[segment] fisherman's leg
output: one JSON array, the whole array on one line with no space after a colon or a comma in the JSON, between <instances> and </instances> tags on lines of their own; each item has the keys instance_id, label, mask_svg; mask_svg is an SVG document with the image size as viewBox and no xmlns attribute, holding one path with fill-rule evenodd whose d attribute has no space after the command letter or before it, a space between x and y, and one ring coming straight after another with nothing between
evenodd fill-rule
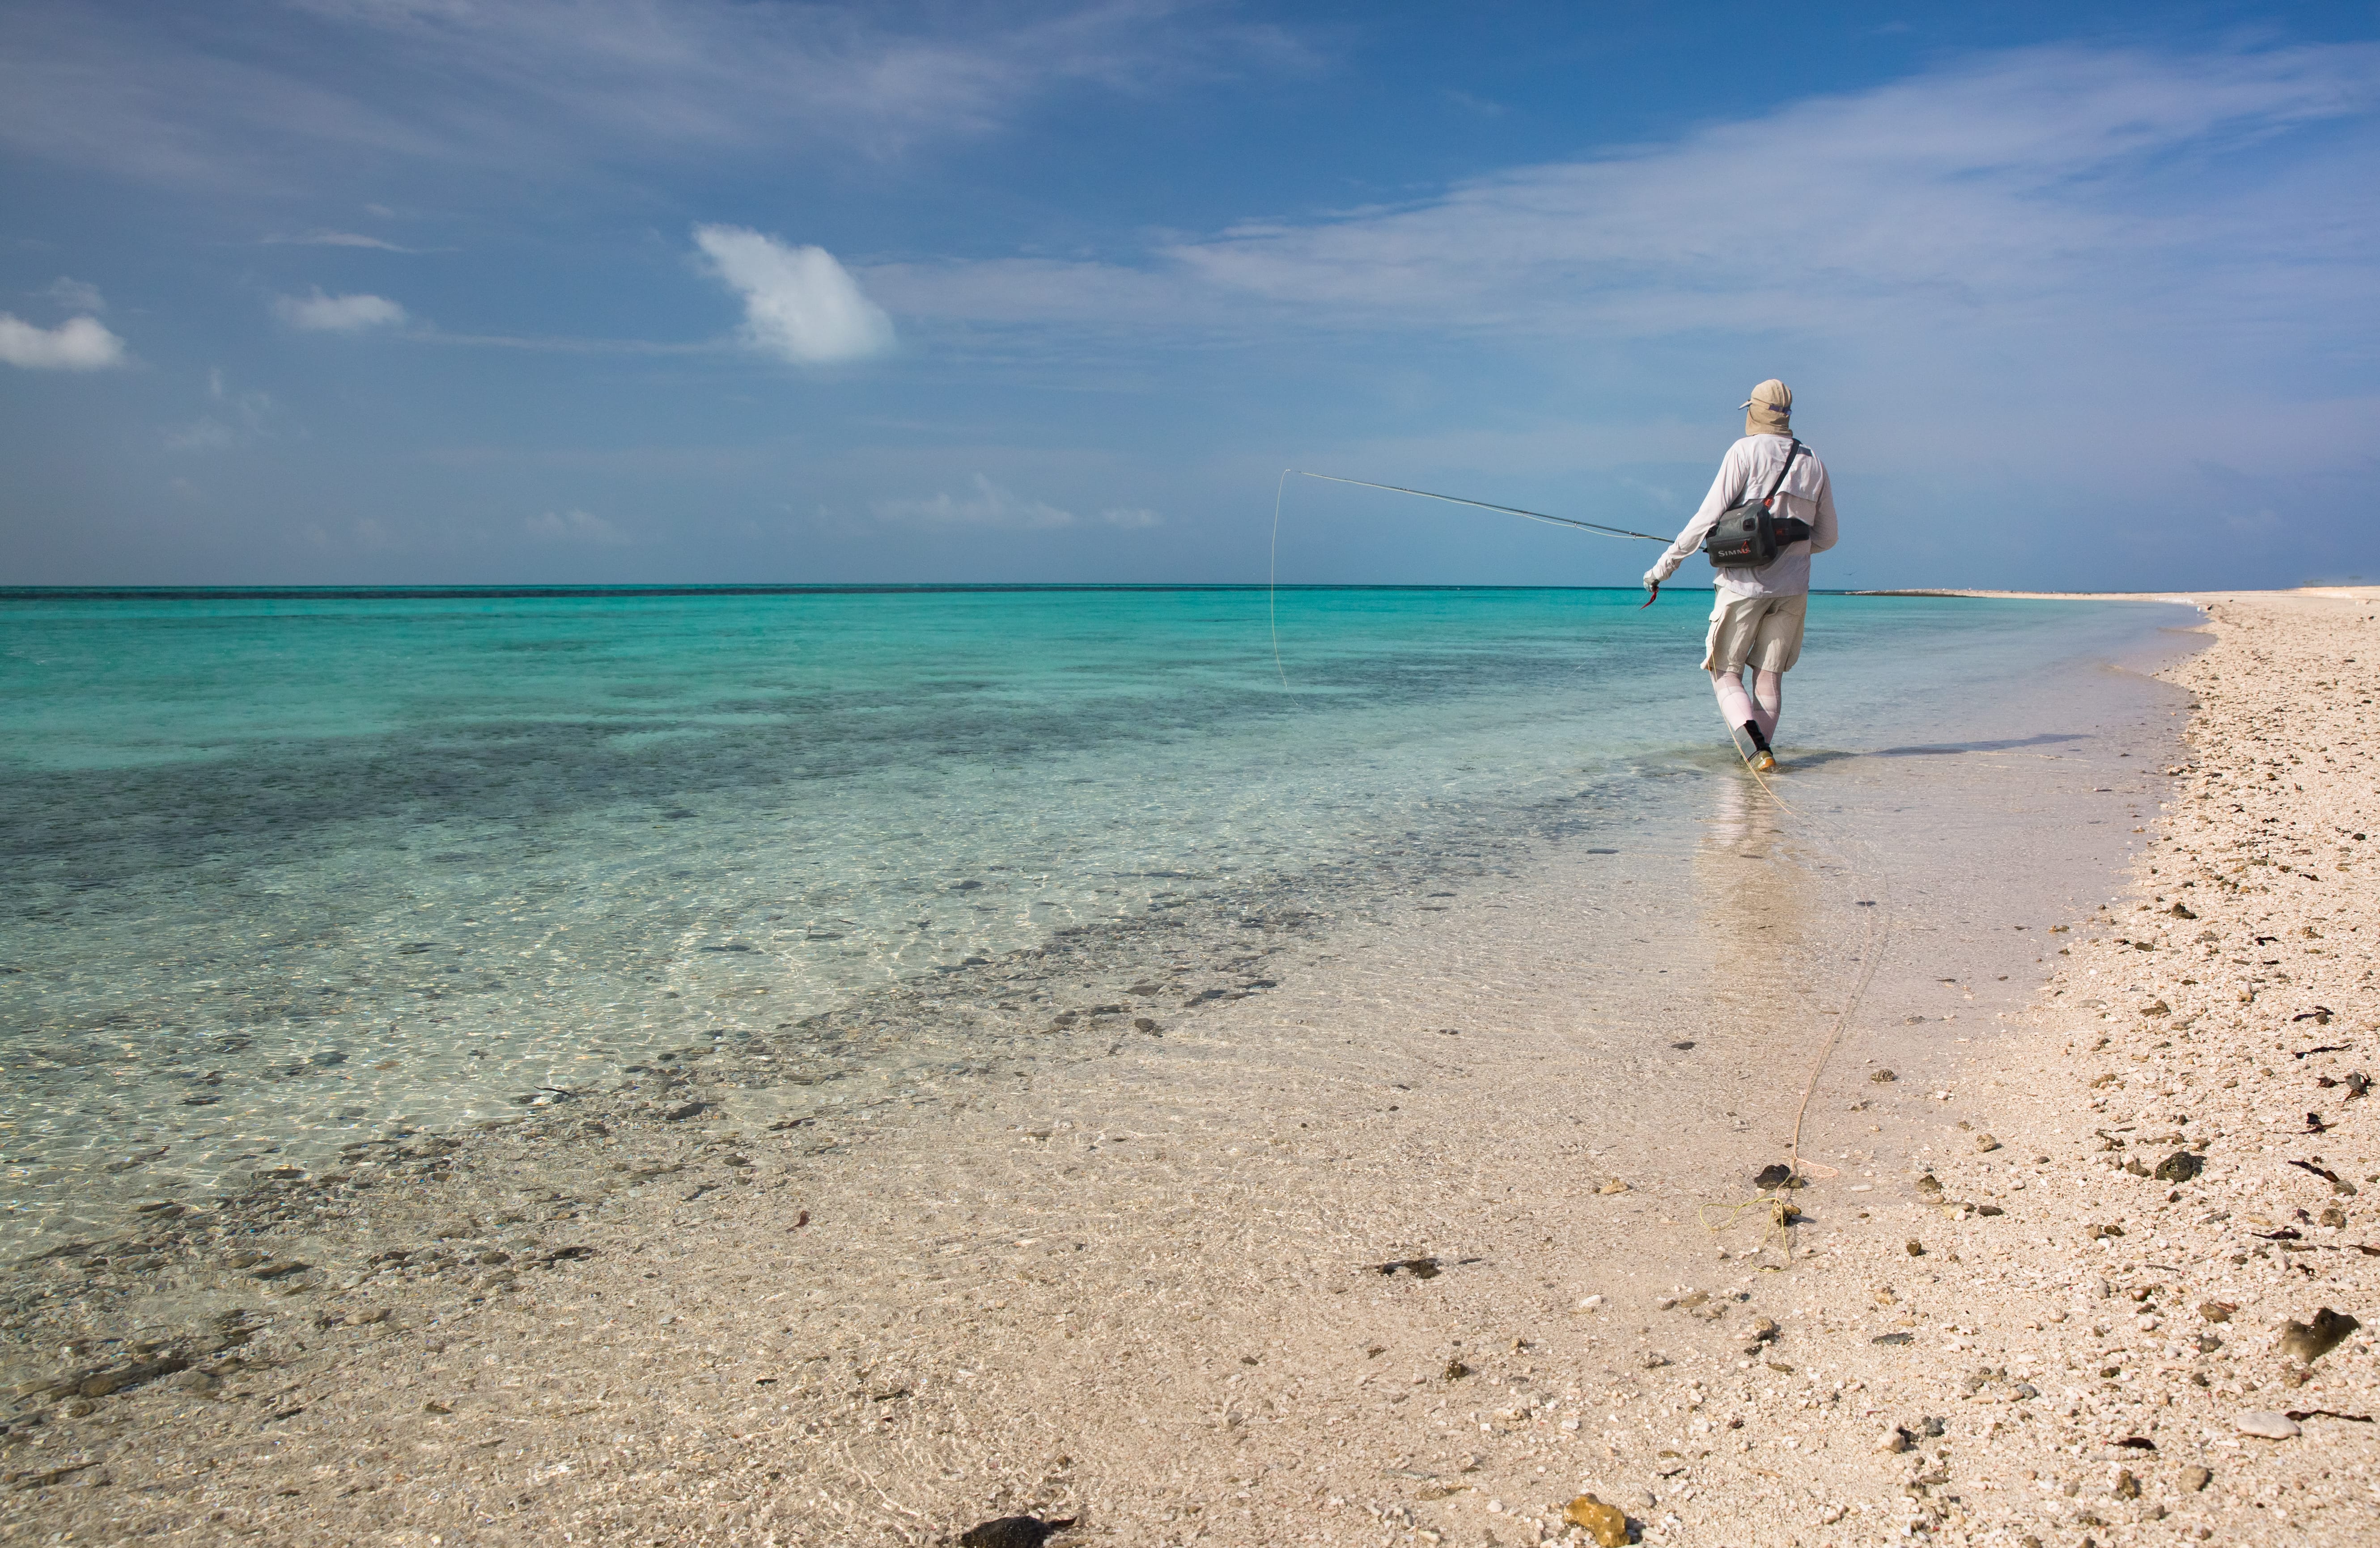
<instances>
[{"instance_id":1,"label":"fisherman's leg","mask_svg":"<svg viewBox=\"0 0 2380 1548\"><path fill-rule=\"evenodd\" d=\"M1740 667L1734 670L1716 670L1710 673L1723 720L1743 756L1756 769L1765 772L1775 767L1762 718L1746 692Z\"/></svg>"},{"instance_id":2,"label":"fisherman's leg","mask_svg":"<svg viewBox=\"0 0 2380 1548\"><path fill-rule=\"evenodd\" d=\"M1702 668L1710 674L1721 714L1731 738L1749 747L1746 756L1759 768L1773 768L1766 737L1742 677L1746 662L1746 652L1767 603L1766 598L1734 598L1722 591L1716 599Z\"/></svg>"},{"instance_id":3,"label":"fisherman's leg","mask_svg":"<svg viewBox=\"0 0 2380 1548\"><path fill-rule=\"evenodd\" d=\"M1747 722L1756 722L1757 716L1742 676L1742 668L1730 671L1713 671L1710 674L1723 721L1730 731L1739 729Z\"/></svg>"},{"instance_id":4,"label":"fisherman's leg","mask_svg":"<svg viewBox=\"0 0 2380 1548\"><path fill-rule=\"evenodd\" d=\"M1755 672L1752 693L1755 718L1765 736L1774 739L1781 712L1783 672L1763 669Z\"/></svg>"},{"instance_id":5,"label":"fisherman's leg","mask_svg":"<svg viewBox=\"0 0 2380 1548\"><path fill-rule=\"evenodd\" d=\"M1747 656L1748 664L1755 670L1753 695L1764 738L1774 736L1781 713L1783 674L1797 662L1804 630L1806 596L1773 599L1762 616Z\"/></svg>"}]
</instances>

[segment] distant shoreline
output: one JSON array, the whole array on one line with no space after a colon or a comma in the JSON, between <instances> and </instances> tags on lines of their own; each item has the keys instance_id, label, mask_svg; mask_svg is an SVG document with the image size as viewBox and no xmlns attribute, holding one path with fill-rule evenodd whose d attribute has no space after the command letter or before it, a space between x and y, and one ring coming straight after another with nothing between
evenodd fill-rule
<instances>
[{"instance_id":1,"label":"distant shoreline","mask_svg":"<svg viewBox=\"0 0 2380 1548\"><path fill-rule=\"evenodd\" d=\"M1847 590L1840 595L1876 597L1919 597L2095 601L2155 601L2203 606L2211 601L2235 598L2313 597L2357 600L2380 599L2380 586L2311 586L2289 588L2120 592L2107 591L2079 591L1999 590L1973 588L1899 588Z\"/></svg>"},{"instance_id":2,"label":"distant shoreline","mask_svg":"<svg viewBox=\"0 0 2380 1548\"><path fill-rule=\"evenodd\" d=\"M619 600L674 598L832 597L1099 593L1357 592L1637 592L1635 586L1559 586L1475 583L1288 583L1180 581L1161 582L673 583L565 585L545 583L355 586L0 586L0 602L248 602L567 600ZM2313 587L2214 591L2063 591L1933 587L1813 589L1817 596L2164 602L2194 605L2225 598L2303 596L2362 600L2380 599L2380 586ZM1670 587L1673 595L1711 590L1710 587L1682 585Z\"/></svg>"}]
</instances>

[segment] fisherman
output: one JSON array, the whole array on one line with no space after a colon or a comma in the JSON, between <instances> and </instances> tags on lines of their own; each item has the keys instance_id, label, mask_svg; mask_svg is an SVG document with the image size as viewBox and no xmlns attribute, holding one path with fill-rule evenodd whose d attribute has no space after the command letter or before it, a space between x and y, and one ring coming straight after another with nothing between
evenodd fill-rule
<instances>
[{"instance_id":1,"label":"fisherman","mask_svg":"<svg viewBox=\"0 0 2380 1548\"><path fill-rule=\"evenodd\" d=\"M1792 435L1790 421L1792 394L1787 384L1774 379L1759 383L1745 402L1744 435L1729 448L1703 504L1643 580L1652 593L1706 542L1725 516L1767 494L1769 514L1785 526L1774 557L1755 565L1730 566L1715 551L1715 600L1702 668L1709 673L1729 733L1750 744L1744 755L1755 768L1767 773L1777 767L1770 745L1781 709L1782 677L1797 661L1803 639L1812 554L1831 548L1837 540L1836 513L1826 469L1818 457ZM1742 674L1748 665L1756 674L1748 694Z\"/></svg>"}]
</instances>

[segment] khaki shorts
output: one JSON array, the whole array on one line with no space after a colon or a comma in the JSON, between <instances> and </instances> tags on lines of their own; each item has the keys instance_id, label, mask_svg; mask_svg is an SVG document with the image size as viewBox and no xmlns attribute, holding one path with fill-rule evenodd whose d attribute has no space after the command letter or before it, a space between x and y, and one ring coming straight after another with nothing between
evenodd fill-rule
<instances>
[{"instance_id":1,"label":"khaki shorts","mask_svg":"<svg viewBox=\"0 0 2380 1548\"><path fill-rule=\"evenodd\" d=\"M1707 671L1739 672L1747 663L1757 670L1783 672L1797 662L1803 639L1807 599L1806 595L1735 597L1720 592L1713 611L1702 669Z\"/></svg>"}]
</instances>

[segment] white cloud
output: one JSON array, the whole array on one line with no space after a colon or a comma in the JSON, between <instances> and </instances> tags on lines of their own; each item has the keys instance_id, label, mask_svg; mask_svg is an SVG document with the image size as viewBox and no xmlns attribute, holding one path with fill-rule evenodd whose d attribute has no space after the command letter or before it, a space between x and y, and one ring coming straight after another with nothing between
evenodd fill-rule
<instances>
[{"instance_id":1,"label":"white cloud","mask_svg":"<svg viewBox=\"0 0 2380 1548\"><path fill-rule=\"evenodd\" d=\"M78 316L53 329L43 329L24 321L10 313L0 312L0 360L23 369L96 369L120 365L125 357L125 343L92 317Z\"/></svg>"},{"instance_id":2,"label":"white cloud","mask_svg":"<svg viewBox=\"0 0 2380 1548\"><path fill-rule=\"evenodd\" d=\"M547 512L526 520L523 526L529 535L541 539L581 542L602 546L626 546L630 541L628 535L615 524L580 509L574 508L565 513Z\"/></svg>"},{"instance_id":3,"label":"white cloud","mask_svg":"<svg viewBox=\"0 0 2380 1548\"><path fill-rule=\"evenodd\" d=\"M107 308L103 296L95 284L62 275L40 293L62 309L76 313L88 314L103 313Z\"/></svg>"},{"instance_id":4,"label":"white cloud","mask_svg":"<svg viewBox=\"0 0 2380 1548\"><path fill-rule=\"evenodd\" d=\"M320 229L296 236L275 236L263 238L266 245L304 245L373 249L409 254L420 251L366 235L325 229Z\"/></svg>"},{"instance_id":5,"label":"white cloud","mask_svg":"<svg viewBox=\"0 0 2380 1548\"><path fill-rule=\"evenodd\" d=\"M711 224L695 228L695 241L710 261L715 275L741 296L746 310L744 339L752 347L800 363L824 363L861 358L891 349L895 338L887 315L868 298L843 266L828 251L816 246L788 247L760 233L739 227Z\"/></svg>"},{"instance_id":6,"label":"white cloud","mask_svg":"<svg viewBox=\"0 0 2380 1548\"><path fill-rule=\"evenodd\" d=\"M1155 510L1135 507L1120 507L1102 510L1100 519L1113 526L1129 529L1139 529L1152 527L1162 524L1162 517Z\"/></svg>"},{"instance_id":7,"label":"white cloud","mask_svg":"<svg viewBox=\"0 0 2380 1548\"><path fill-rule=\"evenodd\" d=\"M946 492L918 500L880 500L872 507L879 519L900 524L949 528L976 527L1012 530L1041 530L1070 526L1078 519L1070 511L1018 495L978 472L971 478L972 493L956 498Z\"/></svg>"},{"instance_id":8,"label":"white cloud","mask_svg":"<svg viewBox=\"0 0 2380 1548\"><path fill-rule=\"evenodd\" d=\"M318 286L310 296L277 296L272 305L275 315L286 324L302 330L348 333L404 323L407 316L404 308L392 300L372 294L326 295Z\"/></svg>"}]
</instances>

